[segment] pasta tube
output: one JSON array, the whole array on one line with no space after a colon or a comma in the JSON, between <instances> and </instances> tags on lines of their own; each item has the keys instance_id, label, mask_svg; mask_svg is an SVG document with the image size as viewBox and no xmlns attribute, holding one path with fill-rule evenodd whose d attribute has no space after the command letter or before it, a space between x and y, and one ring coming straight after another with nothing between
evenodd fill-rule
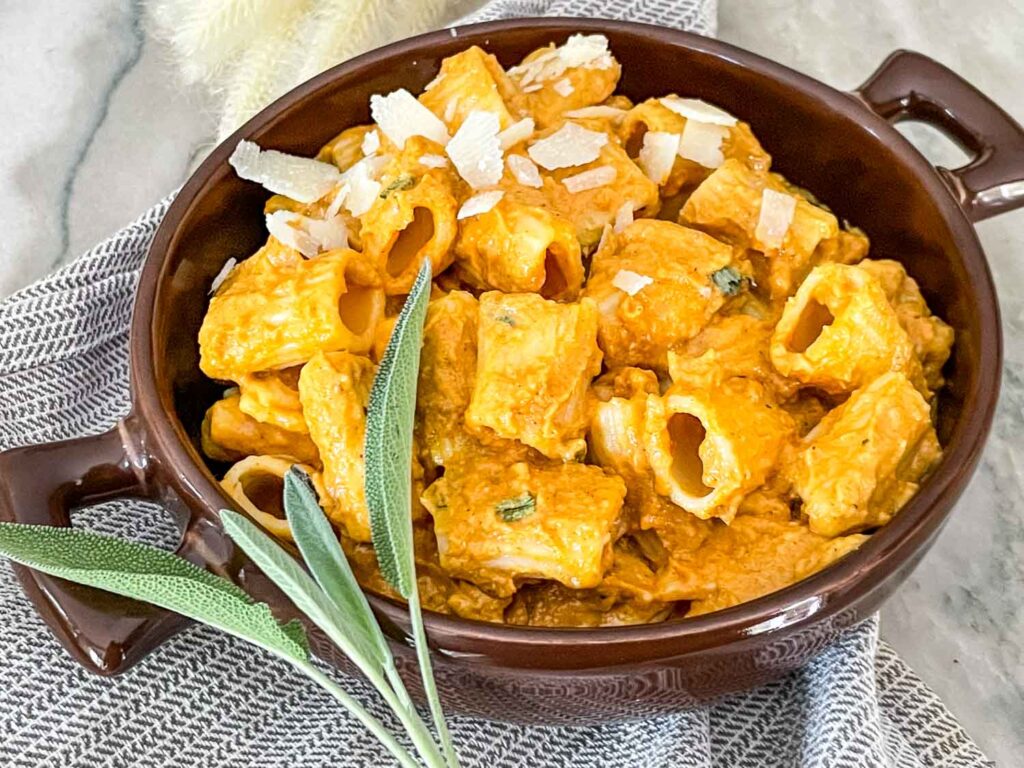
<instances>
[{"instance_id":1,"label":"pasta tube","mask_svg":"<svg viewBox=\"0 0 1024 768\"><path fill-rule=\"evenodd\" d=\"M820 423L798 444L799 451L785 469L795 491L803 500L802 512L808 516L811 530L822 535L833 536L885 524L916 491L922 477L942 454L930 418L930 406L904 375L895 372L882 375L866 386L855 391L846 402L824 416Z\"/></svg>"},{"instance_id":2,"label":"pasta tube","mask_svg":"<svg viewBox=\"0 0 1024 768\"><path fill-rule=\"evenodd\" d=\"M300 369L298 366L292 368L242 375L238 381L240 393L238 406L242 412L262 422L269 423L288 431L308 434L308 428L303 417L301 404L298 391L298 380Z\"/></svg>"},{"instance_id":3,"label":"pasta tube","mask_svg":"<svg viewBox=\"0 0 1024 768\"><path fill-rule=\"evenodd\" d=\"M199 333L201 370L212 379L237 380L246 374L289 367L308 361L316 352L342 350L360 353L370 350L376 325L383 313L384 297L376 271L364 264L360 254L347 249L339 249L295 264L287 269L233 281L213 297Z\"/></svg>"},{"instance_id":4,"label":"pasta tube","mask_svg":"<svg viewBox=\"0 0 1024 768\"><path fill-rule=\"evenodd\" d=\"M241 410L239 392L234 390L212 405L206 412L201 429L201 443L204 454L215 461L236 461L248 455L263 454L291 457L300 462L319 466L320 462L317 448L307 434L285 430L272 423L259 421Z\"/></svg>"},{"instance_id":5,"label":"pasta tube","mask_svg":"<svg viewBox=\"0 0 1024 768\"><path fill-rule=\"evenodd\" d=\"M299 378L299 393L312 439L318 447L323 463L323 481L329 497L334 503L329 516L351 538L357 541L371 541L371 534L364 490L365 466L363 451L365 432L365 415L376 366L368 359L344 352L317 353L303 368Z\"/></svg>"},{"instance_id":6,"label":"pasta tube","mask_svg":"<svg viewBox=\"0 0 1024 768\"><path fill-rule=\"evenodd\" d=\"M648 395L645 422L647 456L654 473L657 491L675 504L702 519L714 517L731 520L743 498L765 481L774 468L783 447L790 438L794 427L790 416L766 399L763 386L748 379L734 378L711 390L691 391L673 385L663 396Z\"/></svg>"},{"instance_id":7,"label":"pasta tube","mask_svg":"<svg viewBox=\"0 0 1024 768\"><path fill-rule=\"evenodd\" d=\"M480 288L491 288L508 293L523 292L538 292L545 298L557 300L571 300L577 297L582 286L584 273L579 242L572 224L563 217L543 207L520 204L510 199L504 199L488 212L468 219L462 224L455 250L459 274L466 282Z\"/></svg>"},{"instance_id":8,"label":"pasta tube","mask_svg":"<svg viewBox=\"0 0 1024 768\"><path fill-rule=\"evenodd\" d=\"M667 369L667 354L670 349L699 333L725 301L725 295L713 284L712 275L732 262L733 249L702 232L665 221L641 219L632 223L620 235L612 236L594 256L584 295L594 300L599 310L599 342L609 366L639 365L662 370Z\"/></svg>"},{"instance_id":9,"label":"pasta tube","mask_svg":"<svg viewBox=\"0 0 1024 768\"><path fill-rule=\"evenodd\" d=\"M444 475L427 488L422 500L434 520L441 565L449 574L475 583L498 596L512 595L519 580L536 578L553 579L575 589L597 586L611 562L612 543L619 531L619 516L625 492L623 481L592 466L575 463L539 463L511 460L504 453L483 451L447 467Z\"/></svg>"},{"instance_id":10,"label":"pasta tube","mask_svg":"<svg viewBox=\"0 0 1024 768\"><path fill-rule=\"evenodd\" d=\"M329 500L323 486L320 474L307 465L297 464L280 456L252 455L233 465L222 480L221 485L234 502L256 522L277 538L292 541L292 535L285 517L283 502L284 477L292 466L297 466L308 473L322 505L329 505Z\"/></svg>"},{"instance_id":11,"label":"pasta tube","mask_svg":"<svg viewBox=\"0 0 1024 768\"><path fill-rule=\"evenodd\" d=\"M770 354L775 368L784 375L831 393L847 392L865 385L887 371L903 372L922 392L928 393L922 371L912 343L878 281L866 270L858 266L838 264L825 264L815 268L802 284L796 294L788 300L771 339Z\"/></svg>"},{"instance_id":12,"label":"pasta tube","mask_svg":"<svg viewBox=\"0 0 1024 768\"><path fill-rule=\"evenodd\" d=\"M597 309L588 298L576 304L558 304L534 294L502 294L489 291L480 298L476 381L464 421L470 430L521 441L549 457L570 460L582 454L587 446L583 437L589 420L586 405L587 387L600 369L601 353L597 346Z\"/></svg>"}]
</instances>

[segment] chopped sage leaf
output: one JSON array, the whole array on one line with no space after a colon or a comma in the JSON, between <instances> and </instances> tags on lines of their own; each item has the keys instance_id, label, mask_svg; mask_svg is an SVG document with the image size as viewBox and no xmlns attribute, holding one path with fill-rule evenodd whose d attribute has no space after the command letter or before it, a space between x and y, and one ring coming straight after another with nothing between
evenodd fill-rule
<instances>
[{"instance_id":1,"label":"chopped sage leaf","mask_svg":"<svg viewBox=\"0 0 1024 768\"><path fill-rule=\"evenodd\" d=\"M717 288L726 296L732 296L738 293L742 288L744 280L743 276L736 270L732 267L726 266L712 273L711 278Z\"/></svg>"},{"instance_id":2,"label":"chopped sage leaf","mask_svg":"<svg viewBox=\"0 0 1024 768\"><path fill-rule=\"evenodd\" d=\"M496 317L497 321L510 326L513 327L515 326L515 321L510 315L506 314L502 314Z\"/></svg>"},{"instance_id":3,"label":"chopped sage leaf","mask_svg":"<svg viewBox=\"0 0 1024 768\"><path fill-rule=\"evenodd\" d=\"M506 522L513 522L524 518L534 512L536 507L536 501L534 496L528 492L520 496L508 499L498 503L495 507L496 513Z\"/></svg>"},{"instance_id":4,"label":"chopped sage leaf","mask_svg":"<svg viewBox=\"0 0 1024 768\"><path fill-rule=\"evenodd\" d=\"M416 183L416 179L409 175L405 174L399 176L393 181L385 187L378 197L385 199L393 192L406 190L412 188Z\"/></svg>"}]
</instances>

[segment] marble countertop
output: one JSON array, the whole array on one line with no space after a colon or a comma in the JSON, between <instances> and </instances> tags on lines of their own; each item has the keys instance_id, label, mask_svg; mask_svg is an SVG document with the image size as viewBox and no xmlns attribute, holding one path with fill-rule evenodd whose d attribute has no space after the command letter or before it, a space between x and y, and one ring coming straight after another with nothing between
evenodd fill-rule
<instances>
[{"instance_id":1,"label":"marble countertop","mask_svg":"<svg viewBox=\"0 0 1024 768\"><path fill-rule=\"evenodd\" d=\"M131 219L181 183L212 145L217 117L204 95L179 89L168 51L151 36L138 5L118 0L43 1L0 6L0 112L5 134L0 146L0 297L55 269ZM1000 289L1006 347L1003 391L995 425L980 468L931 554L883 611L882 634L938 693L998 765L1017 765L1024 750L1024 342L1024 298L1016 288L1024 284L1024 210L980 223L978 230ZM913 48L939 59L970 80L1020 120L1024 120L1024 67L1019 40L1024 24L1024 3L1007 0L944 1L910 0L719 0L720 37L842 88L857 86L893 48ZM908 132L930 158L954 166L963 155L929 131L912 127Z\"/></svg>"}]
</instances>

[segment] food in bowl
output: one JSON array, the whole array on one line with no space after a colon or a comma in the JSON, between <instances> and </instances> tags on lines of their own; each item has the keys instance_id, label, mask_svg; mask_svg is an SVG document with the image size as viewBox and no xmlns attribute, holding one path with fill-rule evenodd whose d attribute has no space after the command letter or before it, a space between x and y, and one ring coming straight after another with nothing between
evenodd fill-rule
<instances>
[{"instance_id":1,"label":"food in bowl","mask_svg":"<svg viewBox=\"0 0 1024 768\"><path fill-rule=\"evenodd\" d=\"M280 480L290 463L305 464L363 585L389 594L377 570L362 485L365 414L372 378L398 311L424 259L436 276L425 328L417 402L413 508L422 600L429 609L490 621L553 627L649 623L723 609L782 588L842 558L897 513L941 454L931 412L953 341L952 329L929 311L916 284L897 261L868 259L868 237L777 174L748 125L708 103L672 94L635 104L615 92L621 70L601 35L576 36L560 47L541 48L507 71L478 46L449 57L419 99L402 90L370 99L374 124L346 128L313 159L285 156L242 141L231 160L237 171L276 192L266 205L269 239L258 252L222 273L200 331L200 367L208 377L233 384L205 415L202 448L212 460L231 463L222 484L237 503L276 536L289 538L280 510Z\"/></svg>"}]
</instances>

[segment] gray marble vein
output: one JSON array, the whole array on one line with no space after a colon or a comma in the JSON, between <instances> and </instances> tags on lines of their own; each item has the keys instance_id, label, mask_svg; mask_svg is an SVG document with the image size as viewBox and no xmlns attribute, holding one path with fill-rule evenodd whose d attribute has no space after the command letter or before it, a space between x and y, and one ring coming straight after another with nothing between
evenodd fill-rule
<instances>
[{"instance_id":1,"label":"gray marble vein","mask_svg":"<svg viewBox=\"0 0 1024 768\"><path fill-rule=\"evenodd\" d=\"M202 94L179 89L168 52L148 34L140 4L115 0L0 2L0 212L0 297L40 277L127 222L180 183L210 147L216 120ZM930 555L883 612L883 633L944 700L998 765L1019 766L1024 749L1024 342L1024 235L1024 211L983 222L978 229L1000 289L1006 344L1003 392L992 436L978 471ZM720 36L840 87L855 87L893 48L910 47L933 56L964 75L1020 119L1024 119L1023 3L1013 0L858 0L720 0ZM925 128L913 126L906 131L931 160L955 166L964 158L960 151ZM474 3L457 0L462 9Z\"/></svg>"}]
</instances>

